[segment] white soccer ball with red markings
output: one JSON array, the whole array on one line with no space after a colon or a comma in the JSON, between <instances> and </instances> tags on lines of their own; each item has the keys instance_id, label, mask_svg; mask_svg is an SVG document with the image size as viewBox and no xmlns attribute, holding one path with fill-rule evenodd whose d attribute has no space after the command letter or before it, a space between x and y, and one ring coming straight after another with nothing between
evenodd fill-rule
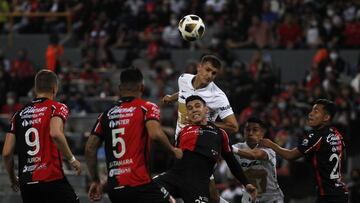
<instances>
[{"instance_id":1,"label":"white soccer ball with red markings","mask_svg":"<svg viewBox=\"0 0 360 203\"><path fill-rule=\"evenodd\" d=\"M182 38L186 40L187 41L194 41L201 38L203 35L205 31L205 26L202 19L199 16L191 14L192 15L187 15L180 20L179 22L178 29Z\"/></svg>"}]
</instances>

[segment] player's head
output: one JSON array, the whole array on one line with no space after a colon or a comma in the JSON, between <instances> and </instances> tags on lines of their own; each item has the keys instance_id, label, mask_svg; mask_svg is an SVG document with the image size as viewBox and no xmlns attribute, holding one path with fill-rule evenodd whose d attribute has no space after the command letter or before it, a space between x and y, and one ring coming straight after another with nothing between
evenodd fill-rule
<instances>
[{"instance_id":1,"label":"player's head","mask_svg":"<svg viewBox=\"0 0 360 203\"><path fill-rule=\"evenodd\" d=\"M37 95L42 94L53 94L53 96L55 96L58 90L58 80L56 74L53 72L52 71L43 69L36 74L35 79L35 91Z\"/></svg>"},{"instance_id":2,"label":"player's head","mask_svg":"<svg viewBox=\"0 0 360 203\"><path fill-rule=\"evenodd\" d=\"M263 137L264 137L267 130L266 124L263 121L256 117L251 117L246 121L244 131L245 139L247 143L250 147L255 147Z\"/></svg>"},{"instance_id":3,"label":"player's head","mask_svg":"<svg viewBox=\"0 0 360 203\"><path fill-rule=\"evenodd\" d=\"M326 99L319 99L317 100L316 100L308 116L308 122L310 127L317 128L321 127L327 124L331 121L334 116L336 112L336 108L334 102L331 101Z\"/></svg>"},{"instance_id":4,"label":"player's head","mask_svg":"<svg viewBox=\"0 0 360 203\"><path fill-rule=\"evenodd\" d=\"M192 95L192 96L187 97L185 101L186 104L187 116L188 121L193 124L206 124L207 122L207 117L208 109L206 105L206 103L201 97L196 95Z\"/></svg>"},{"instance_id":5,"label":"player's head","mask_svg":"<svg viewBox=\"0 0 360 203\"><path fill-rule=\"evenodd\" d=\"M207 85L214 80L220 70L222 66L221 60L217 57L213 55L204 55L201 59L201 61L197 68L197 74L196 74L201 83Z\"/></svg>"},{"instance_id":6,"label":"player's head","mask_svg":"<svg viewBox=\"0 0 360 203\"><path fill-rule=\"evenodd\" d=\"M137 94L142 93L144 89L144 85L143 76L140 70L136 68L132 67L131 68L125 69L125 70L121 72L120 79L120 83L119 87L121 96L129 96L132 94Z\"/></svg>"}]
</instances>

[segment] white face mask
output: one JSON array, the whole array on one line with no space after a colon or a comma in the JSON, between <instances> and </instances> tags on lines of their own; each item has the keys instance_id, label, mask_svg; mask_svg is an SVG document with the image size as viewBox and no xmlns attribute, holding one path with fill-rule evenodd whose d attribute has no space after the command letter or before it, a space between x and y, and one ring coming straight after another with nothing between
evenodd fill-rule
<instances>
[{"instance_id":1,"label":"white face mask","mask_svg":"<svg viewBox=\"0 0 360 203\"><path fill-rule=\"evenodd\" d=\"M6 102L7 102L8 105L13 105L15 102L16 101L12 98L7 98Z\"/></svg>"},{"instance_id":2,"label":"white face mask","mask_svg":"<svg viewBox=\"0 0 360 203\"><path fill-rule=\"evenodd\" d=\"M333 9L327 9L327 15L330 17L332 17L335 13Z\"/></svg>"},{"instance_id":3,"label":"white face mask","mask_svg":"<svg viewBox=\"0 0 360 203\"><path fill-rule=\"evenodd\" d=\"M332 24L329 22L325 22L324 21L323 26L326 30L330 30L332 28Z\"/></svg>"},{"instance_id":4,"label":"white face mask","mask_svg":"<svg viewBox=\"0 0 360 203\"><path fill-rule=\"evenodd\" d=\"M338 58L338 54L335 52L331 52L330 55L330 59L334 61Z\"/></svg>"}]
</instances>

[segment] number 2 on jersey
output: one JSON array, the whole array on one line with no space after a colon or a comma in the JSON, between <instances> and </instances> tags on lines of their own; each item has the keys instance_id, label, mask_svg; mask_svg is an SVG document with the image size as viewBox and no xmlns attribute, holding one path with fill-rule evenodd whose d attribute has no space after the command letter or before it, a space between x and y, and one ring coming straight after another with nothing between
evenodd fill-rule
<instances>
[{"instance_id":1,"label":"number 2 on jersey","mask_svg":"<svg viewBox=\"0 0 360 203\"><path fill-rule=\"evenodd\" d=\"M27 145L31 147L35 147L34 149L30 150L27 151L27 152L30 156L34 156L38 153L40 149L39 134L38 130L36 128L32 127L25 132L25 141ZM32 133L34 135L33 142L31 138L31 137Z\"/></svg>"},{"instance_id":2,"label":"number 2 on jersey","mask_svg":"<svg viewBox=\"0 0 360 203\"><path fill-rule=\"evenodd\" d=\"M115 158L120 158L124 155L126 150L125 143L124 139L121 137L120 136L125 134L125 128L120 128L118 129L113 129L112 132L112 145L115 149L113 150L113 154ZM118 152L118 149L117 144L120 143L121 147L120 152Z\"/></svg>"},{"instance_id":3,"label":"number 2 on jersey","mask_svg":"<svg viewBox=\"0 0 360 203\"><path fill-rule=\"evenodd\" d=\"M330 179L338 179L340 176L339 167L340 169L339 164L339 160L340 162L339 156L335 153L334 153L330 156L329 160L331 163L334 158L336 161L335 166L334 166L330 175Z\"/></svg>"}]
</instances>

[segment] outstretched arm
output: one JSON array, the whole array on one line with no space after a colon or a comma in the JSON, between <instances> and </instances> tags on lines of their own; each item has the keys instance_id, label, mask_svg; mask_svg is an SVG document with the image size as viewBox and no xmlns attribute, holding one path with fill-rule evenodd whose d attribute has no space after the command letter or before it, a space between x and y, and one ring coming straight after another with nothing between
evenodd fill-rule
<instances>
[{"instance_id":1,"label":"outstretched arm","mask_svg":"<svg viewBox=\"0 0 360 203\"><path fill-rule=\"evenodd\" d=\"M224 129L227 133L237 133L239 129L238 123L236 119L234 114L232 114L221 120L223 121L219 122L215 122L215 125L220 128Z\"/></svg>"},{"instance_id":2,"label":"outstretched arm","mask_svg":"<svg viewBox=\"0 0 360 203\"><path fill-rule=\"evenodd\" d=\"M269 160L267 153L264 151L256 148L252 149L242 149L236 148L233 144L233 149L234 153L240 156L241 157L252 160Z\"/></svg>"},{"instance_id":3,"label":"outstretched arm","mask_svg":"<svg viewBox=\"0 0 360 203\"><path fill-rule=\"evenodd\" d=\"M162 102L168 104L175 102L179 99L178 98L179 93L177 92L175 93L170 95L166 95L162 98Z\"/></svg>"},{"instance_id":4,"label":"outstretched arm","mask_svg":"<svg viewBox=\"0 0 360 203\"><path fill-rule=\"evenodd\" d=\"M232 174L244 185L246 189L251 195L253 199L255 199L257 195L257 193L256 189L253 185L249 183L240 165L236 160L236 159L231 151L227 153L223 153L223 157L227 164Z\"/></svg>"},{"instance_id":5,"label":"outstretched arm","mask_svg":"<svg viewBox=\"0 0 360 203\"><path fill-rule=\"evenodd\" d=\"M182 150L181 150L178 148L173 147L167 137L163 131L159 122L160 121L154 120L148 120L146 123L146 127L150 138L154 140L158 140L168 151L173 153L176 158L181 159L182 157Z\"/></svg>"},{"instance_id":6,"label":"outstretched arm","mask_svg":"<svg viewBox=\"0 0 360 203\"><path fill-rule=\"evenodd\" d=\"M292 149L288 149L281 147L275 143L268 139L263 139L260 141L260 145L271 148L272 149L279 155L284 158L288 160L294 160L299 158L303 155L302 154L298 149L297 147Z\"/></svg>"}]
</instances>

